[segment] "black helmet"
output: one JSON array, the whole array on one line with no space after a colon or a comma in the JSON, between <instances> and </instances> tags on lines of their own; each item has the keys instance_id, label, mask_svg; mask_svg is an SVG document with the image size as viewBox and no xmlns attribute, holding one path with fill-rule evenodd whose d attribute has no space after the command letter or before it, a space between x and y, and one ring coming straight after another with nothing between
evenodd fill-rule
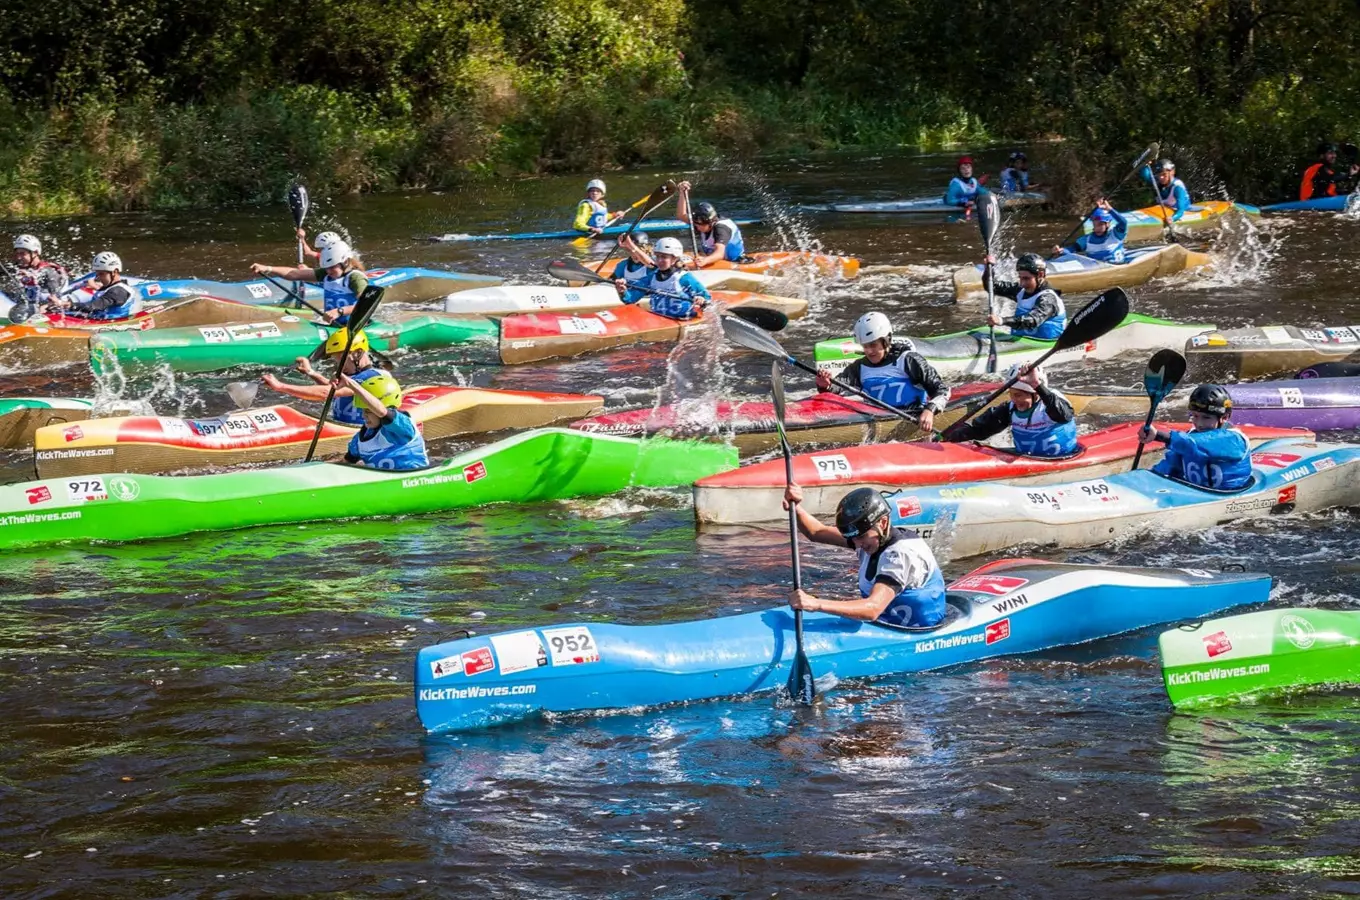
<instances>
[{"instance_id":1,"label":"black helmet","mask_svg":"<svg viewBox=\"0 0 1360 900\"><path fill-rule=\"evenodd\" d=\"M1027 272L1041 279L1046 275L1046 262L1043 257L1038 254L1032 253L1027 253L1020 256L1017 261L1016 266L1017 271Z\"/></svg>"},{"instance_id":2,"label":"black helmet","mask_svg":"<svg viewBox=\"0 0 1360 900\"><path fill-rule=\"evenodd\" d=\"M692 217L695 222L701 222L706 223L715 221L718 216L715 208L710 202L701 202L696 207Z\"/></svg>"},{"instance_id":3,"label":"black helmet","mask_svg":"<svg viewBox=\"0 0 1360 900\"><path fill-rule=\"evenodd\" d=\"M1195 388L1189 398L1188 405L1190 410L1219 416L1228 416L1232 408L1232 401L1227 391L1221 386L1214 384L1202 384Z\"/></svg>"},{"instance_id":4,"label":"black helmet","mask_svg":"<svg viewBox=\"0 0 1360 900\"><path fill-rule=\"evenodd\" d=\"M1324 142L1319 144L1317 152L1319 156L1329 153L1338 153L1338 146L1334 143Z\"/></svg>"},{"instance_id":5,"label":"black helmet","mask_svg":"<svg viewBox=\"0 0 1360 900\"><path fill-rule=\"evenodd\" d=\"M1026 155L1023 151L1015 150L1009 156L1009 162L1013 163L1022 160L1028 160Z\"/></svg>"},{"instance_id":6,"label":"black helmet","mask_svg":"<svg viewBox=\"0 0 1360 900\"><path fill-rule=\"evenodd\" d=\"M865 487L853 490L842 498L838 506L836 516L836 527L845 538L854 538L875 527L878 521L885 516L890 516L890 510L886 501L880 493L872 488Z\"/></svg>"},{"instance_id":7,"label":"black helmet","mask_svg":"<svg viewBox=\"0 0 1360 900\"><path fill-rule=\"evenodd\" d=\"M1175 164L1170 159L1162 158L1156 162L1154 169L1156 172L1167 171L1175 171Z\"/></svg>"}]
</instances>

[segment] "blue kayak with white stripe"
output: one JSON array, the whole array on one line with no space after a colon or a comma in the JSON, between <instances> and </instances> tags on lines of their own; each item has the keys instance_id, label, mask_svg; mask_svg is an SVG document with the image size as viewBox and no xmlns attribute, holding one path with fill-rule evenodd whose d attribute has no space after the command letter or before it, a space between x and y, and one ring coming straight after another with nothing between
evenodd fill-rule
<instances>
[{"instance_id":1,"label":"blue kayak with white stripe","mask_svg":"<svg viewBox=\"0 0 1360 900\"><path fill-rule=\"evenodd\" d=\"M1302 211L1342 211L1346 209L1352 195L1339 195L1312 199L1304 201L1294 201L1268 205L1261 207L1261 212Z\"/></svg>"},{"instance_id":2,"label":"blue kayak with white stripe","mask_svg":"<svg viewBox=\"0 0 1360 900\"><path fill-rule=\"evenodd\" d=\"M591 236L572 229L567 230L481 235L461 233L451 233L424 236L424 240L439 243L496 241L503 240L540 240L573 239ZM649 233L688 231L690 224L678 219L643 220L635 230ZM606 237L621 235L631 230L632 225L627 223L605 227L599 236ZM761 225L761 219L755 218L733 219L738 226Z\"/></svg>"},{"instance_id":3,"label":"blue kayak with white stripe","mask_svg":"<svg viewBox=\"0 0 1360 900\"><path fill-rule=\"evenodd\" d=\"M127 282L136 287L144 300L203 295L255 305L281 306L290 304L292 295L286 288L301 285L308 300L319 307L323 301L320 284L268 280L264 278L237 282L223 282L196 278L176 279L152 279L126 275ZM500 277L414 267L372 268L366 272L370 284L386 288L384 302L415 303L439 299L459 291L501 285Z\"/></svg>"},{"instance_id":4,"label":"blue kayak with white stripe","mask_svg":"<svg viewBox=\"0 0 1360 900\"><path fill-rule=\"evenodd\" d=\"M786 685L795 650L793 611L784 607L699 621L639 626L581 622L467 637L420 649L415 660L416 714L429 732L463 731L526 719L543 714L627 709L779 691ZM1190 569L1157 569L1075 565L1031 560L1001 560L980 568L949 585L947 618L934 628L905 628L862 622L822 613L804 614L805 651L822 691L847 678L871 678L934 670L991 658L1083 643L1164 623L1201 618L1229 608L1267 601L1271 586L1270 575Z\"/></svg>"}]
</instances>

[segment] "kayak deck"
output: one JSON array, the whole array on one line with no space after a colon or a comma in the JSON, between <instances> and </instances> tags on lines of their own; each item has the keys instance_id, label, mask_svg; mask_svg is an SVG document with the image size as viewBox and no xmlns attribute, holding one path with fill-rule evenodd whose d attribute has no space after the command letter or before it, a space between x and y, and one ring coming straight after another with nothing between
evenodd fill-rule
<instances>
[{"instance_id":1,"label":"kayak deck","mask_svg":"<svg viewBox=\"0 0 1360 900\"><path fill-rule=\"evenodd\" d=\"M1070 293L1083 293L1099 291L1114 287L1132 287L1144 284L1155 278L1165 277L1208 266L1213 262L1208 254L1189 250L1178 243L1130 250L1124 264L1105 263L1080 254L1065 253L1048 262L1048 281L1053 288ZM954 296L958 300L978 295L985 297L981 265L956 269L953 276Z\"/></svg>"}]
</instances>

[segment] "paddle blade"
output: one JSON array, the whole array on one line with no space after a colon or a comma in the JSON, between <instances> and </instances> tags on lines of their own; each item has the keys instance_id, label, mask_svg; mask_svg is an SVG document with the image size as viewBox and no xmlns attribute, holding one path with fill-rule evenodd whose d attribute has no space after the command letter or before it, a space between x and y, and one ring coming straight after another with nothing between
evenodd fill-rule
<instances>
[{"instance_id":1,"label":"paddle blade","mask_svg":"<svg viewBox=\"0 0 1360 900\"><path fill-rule=\"evenodd\" d=\"M675 188L674 182L669 181L658 186L643 202L634 204L633 208L640 206L646 206L648 210L659 205L667 199Z\"/></svg>"},{"instance_id":2,"label":"paddle blade","mask_svg":"<svg viewBox=\"0 0 1360 900\"><path fill-rule=\"evenodd\" d=\"M587 267L578 261L574 260L553 260L547 264L547 270L550 276L565 281L585 281L593 283L612 282L610 279Z\"/></svg>"},{"instance_id":3,"label":"paddle blade","mask_svg":"<svg viewBox=\"0 0 1360 900\"><path fill-rule=\"evenodd\" d=\"M814 703L816 695L816 687L810 663L801 647L795 654L787 687L790 697L799 704L809 706Z\"/></svg>"},{"instance_id":4,"label":"paddle blade","mask_svg":"<svg viewBox=\"0 0 1360 900\"><path fill-rule=\"evenodd\" d=\"M1185 374L1187 364L1185 358L1175 350L1165 349L1156 352L1149 361L1144 374L1143 383L1150 400L1155 404L1163 399L1178 385Z\"/></svg>"},{"instance_id":5,"label":"paddle blade","mask_svg":"<svg viewBox=\"0 0 1360 900\"><path fill-rule=\"evenodd\" d=\"M349 318L347 327L352 334L362 329L368 324L380 303L385 292L385 288L369 285L360 295Z\"/></svg>"},{"instance_id":6,"label":"paddle blade","mask_svg":"<svg viewBox=\"0 0 1360 900\"><path fill-rule=\"evenodd\" d=\"M248 382L231 382L226 385L226 390L235 405L242 410L249 409L255 401L258 393L259 382L252 381Z\"/></svg>"},{"instance_id":7,"label":"paddle blade","mask_svg":"<svg viewBox=\"0 0 1360 900\"><path fill-rule=\"evenodd\" d=\"M979 227L986 252L990 254L993 250L994 240L1000 225L1000 206L995 194L989 190L983 189L977 192L976 207Z\"/></svg>"},{"instance_id":8,"label":"paddle blade","mask_svg":"<svg viewBox=\"0 0 1360 900\"><path fill-rule=\"evenodd\" d=\"M745 320L732 315L722 315L720 319L721 326L727 339L745 348L773 356L780 360L786 359L788 354L775 338L765 330Z\"/></svg>"},{"instance_id":9,"label":"paddle blade","mask_svg":"<svg viewBox=\"0 0 1360 900\"><path fill-rule=\"evenodd\" d=\"M1141 169L1149 160L1157 155L1160 149L1160 144L1157 142L1152 142L1145 150L1134 162L1131 168L1135 172Z\"/></svg>"},{"instance_id":10,"label":"paddle blade","mask_svg":"<svg viewBox=\"0 0 1360 900\"><path fill-rule=\"evenodd\" d=\"M786 314L778 310L759 307L737 307L727 310L731 315L755 325L768 332L777 332L783 330L787 325L789 320Z\"/></svg>"},{"instance_id":11,"label":"paddle blade","mask_svg":"<svg viewBox=\"0 0 1360 900\"><path fill-rule=\"evenodd\" d=\"M783 361L777 359L772 362L771 377L771 387L773 403L777 421L781 424L786 420L786 406L783 379Z\"/></svg>"},{"instance_id":12,"label":"paddle blade","mask_svg":"<svg viewBox=\"0 0 1360 900\"><path fill-rule=\"evenodd\" d=\"M1129 310L1128 296L1122 288L1115 287L1100 294L1070 318L1065 330L1055 343L1055 350L1070 349L1095 340L1115 328L1127 317Z\"/></svg>"},{"instance_id":13,"label":"paddle blade","mask_svg":"<svg viewBox=\"0 0 1360 900\"><path fill-rule=\"evenodd\" d=\"M290 188L288 195L288 201L296 228L301 228L309 210L309 196L306 187L299 183L294 183Z\"/></svg>"}]
</instances>

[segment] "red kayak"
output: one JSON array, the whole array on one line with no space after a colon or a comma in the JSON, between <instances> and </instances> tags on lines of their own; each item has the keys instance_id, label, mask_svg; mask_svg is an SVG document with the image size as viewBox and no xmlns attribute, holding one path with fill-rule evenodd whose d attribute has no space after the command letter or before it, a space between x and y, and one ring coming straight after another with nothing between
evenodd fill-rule
<instances>
[{"instance_id":1,"label":"red kayak","mask_svg":"<svg viewBox=\"0 0 1360 900\"><path fill-rule=\"evenodd\" d=\"M822 453L796 454L793 459L794 478L804 489L804 507L817 516L832 516L840 499L852 489L867 486L891 492L910 485L931 485L988 480L1038 484L1098 477L1127 470L1138 447L1137 434L1142 424L1135 421L1082 435L1078 454L1061 458L1032 457L974 442L958 443L895 443L855 446ZM788 514L781 508L786 476L783 458L742 467L702 479L693 486L696 517L700 524L727 525L784 520ZM1256 445L1266 440L1312 433L1295 429L1243 426L1239 429ZM1162 445L1155 444L1146 448L1140 467L1149 467L1161 458ZM1186 430L1189 424L1158 424L1161 430Z\"/></svg>"}]
</instances>

